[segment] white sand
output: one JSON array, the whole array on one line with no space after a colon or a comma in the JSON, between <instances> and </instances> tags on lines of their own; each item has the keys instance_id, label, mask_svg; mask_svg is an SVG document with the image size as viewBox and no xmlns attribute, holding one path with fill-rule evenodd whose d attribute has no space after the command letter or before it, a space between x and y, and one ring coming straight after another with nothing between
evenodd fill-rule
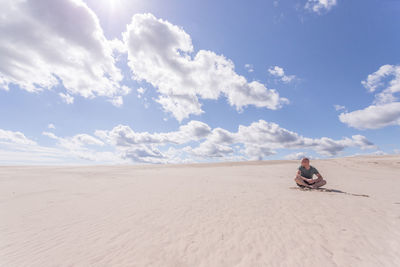
<instances>
[{"instance_id":1,"label":"white sand","mask_svg":"<svg viewBox=\"0 0 400 267\"><path fill-rule=\"evenodd\" d=\"M400 266L400 156L373 156L311 161L328 181L327 188L355 194L367 194L367 197L335 192L303 191L290 188L294 186L293 178L298 161L280 161L169 166L25 167L0 167L0 267L27 266L247 266Z\"/></svg>"}]
</instances>

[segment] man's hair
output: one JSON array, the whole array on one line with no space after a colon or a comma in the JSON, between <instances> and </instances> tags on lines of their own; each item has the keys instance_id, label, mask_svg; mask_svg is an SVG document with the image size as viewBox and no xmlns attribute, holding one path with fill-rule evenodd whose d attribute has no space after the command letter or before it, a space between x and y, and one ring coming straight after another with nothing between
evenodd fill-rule
<instances>
[{"instance_id":1,"label":"man's hair","mask_svg":"<svg viewBox=\"0 0 400 267\"><path fill-rule=\"evenodd\" d=\"M309 158L305 157L301 160L304 161L308 161L309 162L310 161Z\"/></svg>"}]
</instances>

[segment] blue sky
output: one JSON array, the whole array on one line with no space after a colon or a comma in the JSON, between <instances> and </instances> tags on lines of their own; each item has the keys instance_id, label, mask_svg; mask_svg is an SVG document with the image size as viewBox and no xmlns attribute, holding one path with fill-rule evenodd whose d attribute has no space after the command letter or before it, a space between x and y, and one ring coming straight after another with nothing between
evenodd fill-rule
<instances>
[{"instance_id":1,"label":"blue sky","mask_svg":"<svg viewBox=\"0 0 400 267\"><path fill-rule=\"evenodd\" d=\"M1 3L0 78L0 164L70 164L167 163L267 159L296 159L305 155L315 158L335 157L374 153L399 153L400 113L400 50L399 18L400 1L389 0L347 1L340 0L256 1L131 1L119 0L81 1L63 0L34 2L9 0Z\"/></svg>"}]
</instances>

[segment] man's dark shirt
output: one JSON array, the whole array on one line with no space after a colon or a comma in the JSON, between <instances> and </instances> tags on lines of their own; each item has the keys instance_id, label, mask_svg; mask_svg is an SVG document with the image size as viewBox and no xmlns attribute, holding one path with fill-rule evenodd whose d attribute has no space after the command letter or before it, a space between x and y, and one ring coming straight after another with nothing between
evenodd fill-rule
<instances>
[{"instance_id":1,"label":"man's dark shirt","mask_svg":"<svg viewBox=\"0 0 400 267\"><path fill-rule=\"evenodd\" d=\"M318 170L312 166L310 164L310 168L307 170L305 167L301 166L298 168L301 172L301 176L306 178L308 179L312 179L314 173L315 174L319 174Z\"/></svg>"}]
</instances>

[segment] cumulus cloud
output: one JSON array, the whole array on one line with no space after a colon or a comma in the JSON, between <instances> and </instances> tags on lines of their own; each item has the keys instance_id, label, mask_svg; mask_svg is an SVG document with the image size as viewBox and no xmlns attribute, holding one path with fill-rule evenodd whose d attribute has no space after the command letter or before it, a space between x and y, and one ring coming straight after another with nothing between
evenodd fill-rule
<instances>
[{"instance_id":1,"label":"cumulus cloud","mask_svg":"<svg viewBox=\"0 0 400 267\"><path fill-rule=\"evenodd\" d=\"M55 129L56 128L54 124L50 123L51 124L48 124L47 128L50 129Z\"/></svg>"},{"instance_id":2,"label":"cumulus cloud","mask_svg":"<svg viewBox=\"0 0 400 267\"><path fill-rule=\"evenodd\" d=\"M95 133L96 136L107 143L114 146L124 159L129 159L135 162L154 163L170 163L183 162L187 159L177 156L183 151L175 150L172 147L163 153L159 148L168 145L180 145L199 141L211 134L211 128L205 123L198 121L191 121L184 125L181 125L177 131L161 133L136 132L126 125L119 125L108 131L106 130L97 130Z\"/></svg>"},{"instance_id":3,"label":"cumulus cloud","mask_svg":"<svg viewBox=\"0 0 400 267\"><path fill-rule=\"evenodd\" d=\"M385 88L381 92L376 94L375 97L374 103L379 104L384 104L393 102L399 99L394 95L400 92L400 65L382 65L377 71L372 74L368 75L367 79L361 82L364 86L370 92L374 92L381 88Z\"/></svg>"},{"instance_id":4,"label":"cumulus cloud","mask_svg":"<svg viewBox=\"0 0 400 267\"><path fill-rule=\"evenodd\" d=\"M311 149L322 155L329 156L337 155L345 149L349 147L358 147L362 149L373 149L377 147L366 138L360 135L355 135L350 138L345 138L338 140L325 137L315 139L304 137L296 133L283 128L277 124L261 120L246 126L240 125L237 132L233 132L220 128L211 129L207 124L197 121L191 121L187 124L180 127L178 131L162 133L135 132L129 126L119 125L108 131L96 131L95 135L100 139L125 151L126 157L134 158L138 161L138 155L145 155L146 160L140 161L161 162L168 161L168 157L160 150L160 147L168 145L182 145L195 142L199 145L186 146L184 150L188 155L205 158L223 158L234 155L242 157L244 159L262 159L268 156L275 154L277 149Z\"/></svg>"},{"instance_id":5,"label":"cumulus cloud","mask_svg":"<svg viewBox=\"0 0 400 267\"><path fill-rule=\"evenodd\" d=\"M163 160L166 158L156 147L153 146L140 145L133 147L132 147L123 151L121 155L123 158L133 160L131 161L142 163L158 163L167 162Z\"/></svg>"},{"instance_id":6,"label":"cumulus cloud","mask_svg":"<svg viewBox=\"0 0 400 267\"><path fill-rule=\"evenodd\" d=\"M218 158L225 158L231 156L236 156L246 159L262 159L271 155L275 154L277 149L311 149L322 155L329 156L339 155L345 149L349 147L357 147L363 149L375 149L375 145L362 135L355 135L350 138L346 137L340 140L336 140L325 137L315 139L304 137L295 132L282 128L277 124L261 120L253 123L247 126L239 125L237 132L231 132L225 129L219 128L211 129L207 124L197 121L191 121L185 125L182 125L177 131L162 133L134 132L129 126L119 125L110 130L99 130L94 133L99 139L118 148L118 150L123 151L124 156L141 162L170 162L170 155L166 155L161 148L166 146L190 144L183 149L187 157ZM144 157L139 160L139 156Z\"/></svg>"},{"instance_id":7,"label":"cumulus cloud","mask_svg":"<svg viewBox=\"0 0 400 267\"><path fill-rule=\"evenodd\" d=\"M379 105L373 105L369 106L364 109L358 110L351 112L339 114L340 121L352 127L359 129L377 129L392 125L400 125L400 102L396 102L387 104Z\"/></svg>"},{"instance_id":8,"label":"cumulus cloud","mask_svg":"<svg viewBox=\"0 0 400 267\"><path fill-rule=\"evenodd\" d=\"M245 149L241 151L246 157L252 160L261 160L268 156L276 154L276 153L269 145L249 144L249 143L245 145Z\"/></svg>"},{"instance_id":9,"label":"cumulus cloud","mask_svg":"<svg viewBox=\"0 0 400 267\"><path fill-rule=\"evenodd\" d=\"M366 80L361 82L368 91L373 92L377 90L380 87L384 86L384 78L391 77L389 76L394 76L394 79L389 82L390 86L388 91L399 91L400 71L400 66L390 65L383 65L375 72L369 75L368 76Z\"/></svg>"},{"instance_id":10,"label":"cumulus cloud","mask_svg":"<svg viewBox=\"0 0 400 267\"><path fill-rule=\"evenodd\" d=\"M339 140L335 140L325 137L315 139L304 137L292 131L290 131L281 127L277 124L261 120L257 122L254 122L248 126L240 126L237 135L239 140L247 147L255 146L262 147L267 147L272 151L269 153L274 153L274 150L279 149L298 149L305 148L312 149L321 155L330 156L338 155L341 152L346 148L351 147L359 147L362 149L368 149L376 147L362 135L355 135L350 138L344 138Z\"/></svg>"},{"instance_id":11,"label":"cumulus cloud","mask_svg":"<svg viewBox=\"0 0 400 267\"><path fill-rule=\"evenodd\" d=\"M191 154L192 153L197 156L206 157L212 157L210 158L217 157L224 157L234 152L233 148L231 146L227 145L220 144L208 141L202 143L197 147L191 150Z\"/></svg>"},{"instance_id":12,"label":"cumulus cloud","mask_svg":"<svg viewBox=\"0 0 400 267\"><path fill-rule=\"evenodd\" d=\"M115 145L127 147L146 144L151 145L154 150L155 145L178 144L184 144L195 141L199 144L190 148L186 147L185 151L194 156L199 156L205 158L223 158L234 154L240 156L245 159L262 159L268 156L275 154L277 149L311 149L322 155L329 156L339 155L343 150L349 147L358 147L362 149L374 149L377 147L365 137L360 135L355 135L350 138L345 138L338 140L325 137L315 139L304 137L296 133L283 128L277 124L261 120L246 126L240 125L237 132L231 132L221 128L210 129L207 125L196 121L192 121L186 125L180 127L179 131L166 133L136 133L129 128L119 126L108 132L98 132L96 136L101 137ZM121 134L121 128L125 129L123 134ZM160 156L157 152L155 155Z\"/></svg>"},{"instance_id":13,"label":"cumulus cloud","mask_svg":"<svg viewBox=\"0 0 400 267\"><path fill-rule=\"evenodd\" d=\"M309 10L316 13L320 14L325 11L330 11L336 4L337 6L337 0L307 0L306 4L305 5L305 9Z\"/></svg>"},{"instance_id":14,"label":"cumulus cloud","mask_svg":"<svg viewBox=\"0 0 400 267\"><path fill-rule=\"evenodd\" d=\"M368 91L376 93L374 101L371 105L363 109L350 112L344 112L339 115L339 120L344 123L352 127L360 129L377 129L392 125L400 125L400 103L398 100L398 95L400 92L400 65L383 65L375 72L369 75L366 80L361 82Z\"/></svg>"},{"instance_id":15,"label":"cumulus cloud","mask_svg":"<svg viewBox=\"0 0 400 267\"><path fill-rule=\"evenodd\" d=\"M95 133L96 136L105 141L111 144L118 146L123 146L128 147L134 145L150 144L149 145L159 144L157 145L170 143L173 144L183 144L193 140L193 141L197 141L207 136L211 131L210 127L206 124L202 122L198 121L190 121L189 123L180 126L178 131L163 133L136 132L128 126L123 125L119 125L115 127L110 131L102 130L97 130Z\"/></svg>"},{"instance_id":16,"label":"cumulus cloud","mask_svg":"<svg viewBox=\"0 0 400 267\"><path fill-rule=\"evenodd\" d=\"M286 75L284 69L278 66L275 66L268 69L268 72L275 77L279 78L282 82L287 83L289 83L293 81L296 77L295 75Z\"/></svg>"},{"instance_id":17,"label":"cumulus cloud","mask_svg":"<svg viewBox=\"0 0 400 267\"><path fill-rule=\"evenodd\" d=\"M129 88L120 85L123 76L120 71L115 65L115 60L113 56L114 44L106 39L100 26L97 16L80 0L49 0L31 1L15 0L15 1L0 1L0 34L2 38L0 45L0 86L7 90L10 84L15 84L30 92L36 92L52 88L62 83L67 92L59 94L66 103L73 103L73 95L79 95L88 98L99 96L114 98L129 93Z\"/></svg>"},{"instance_id":18,"label":"cumulus cloud","mask_svg":"<svg viewBox=\"0 0 400 267\"><path fill-rule=\"evenodd\" d=\"M256 81L248 82L245 77L239 75L235 72L233 62L222 55L218 55L211 51L201 50L195 54L191 38L183 29L164 20L157 18L151 14L138 14L133 16L132 20L123 36L124 41L128 50L128 63L136 80L143 80L153 85L159 92L158 102L166 112L170 112L177 120L181 121L193 114L198 115L204 113L199 99L217 99L221 96L225 96L229 104L236 107L239 111L250 104L260 108L277 109L289 101L281 97L276 90L267 88L262 84Z\"/></svg>"},{"instance_id":19,"label":"cumulus cloud","mask_svg":"<svg viewBox=\"0 0 400 267\"><path fill-rule=\"evenodd\" d=\"M82 133L67 137L60 137L51 132L45 132L41 134L56 141L55 147L42 147L19 132L0 130L0 149L6 143L8 151L14 151L16 145L24 146L24 151L50 151L48 155L56 157L65 156L97 162L120 163L138 162L143 163L173 163L218 160L262 160L282 149L295 150L306 149L313 150L321 155L328 156L338 155L348 147L357 147L363 149L376 149L375 145L362 135L356 135L336 140L327 137L317 138L308 138L294 132L281 127L275 123L260 120L247 125L239 125L238 130L232 132L222 128L212 128L200 121L191 121L179 127L176 131L151 133L147 132L137 132L126 125L118 125L110 130L96 130L93 135Z\"/></svg>"},{"instance_id":20,"label":"cumulus cloud","mask_svg":"<svg viewBox=\"0 0 400 267\"><path fill-rule=\"evenodd\" d=\"M107 40L95 14L82 0L51 0L29 1L0 1L0 33L2 40L0 47L0 88L8 91L12 83L30 92L37 92L62 86L66 90L58 93L64 103L73 104L76 94L89 99L99 96L106 97L114 106L123 105L123 96L129 94L131 90L122 84L123 75L116 64L119 54L128 53L128 64L132 71L134 79L146 81L154 86L159 94L156 100L166 112L170 112L177 120L181 121L193 114L198 115L203 113L201 99L217 99L223 96L227 98L229 104L240 111L247 106L252 105L260 108L277 109L289 101L280 96L276 90L268 88L258 81L248 82L245 77L237 74L233 62L222 55L218 55L212 51L200 50L195 54L191 38L183 29L164 20L158 19L151 14L135 14L123 35L123 41L117 39ZM140 98L144 93L137 92Z\"/></svg>"}]
</instances>

